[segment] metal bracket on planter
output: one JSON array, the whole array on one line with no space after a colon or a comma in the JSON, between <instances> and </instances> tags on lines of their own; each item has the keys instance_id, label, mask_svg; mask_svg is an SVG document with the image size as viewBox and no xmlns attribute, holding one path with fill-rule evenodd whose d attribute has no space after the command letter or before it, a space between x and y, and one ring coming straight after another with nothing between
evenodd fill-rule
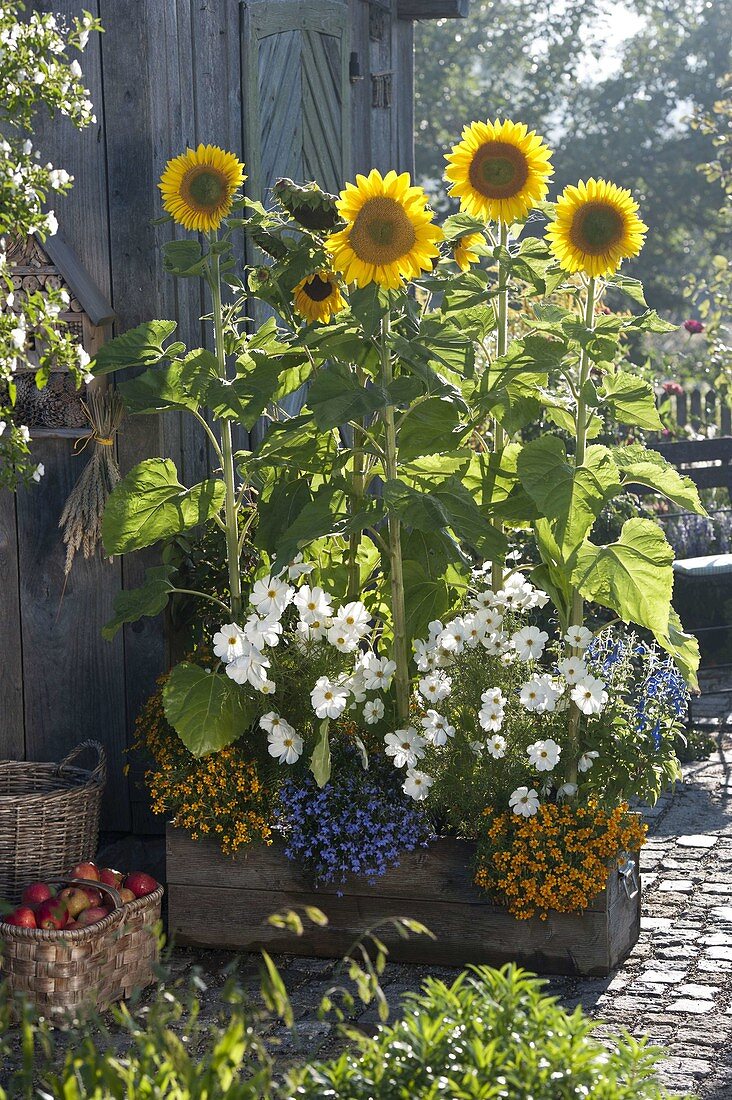
<instances>
[{"instance_id":1,"label":"metal bracket on planter","mask_svg":"<svg viewBox=\"0 0 732 1100\"><path fill-rule=\"evenodd\" d=\"M635 860L631 857L627 857L624 862L619 865L618 872L621 877L626 893L629 899L635 898L638 894L640 889Z\"/></svg>"}]
</instances>

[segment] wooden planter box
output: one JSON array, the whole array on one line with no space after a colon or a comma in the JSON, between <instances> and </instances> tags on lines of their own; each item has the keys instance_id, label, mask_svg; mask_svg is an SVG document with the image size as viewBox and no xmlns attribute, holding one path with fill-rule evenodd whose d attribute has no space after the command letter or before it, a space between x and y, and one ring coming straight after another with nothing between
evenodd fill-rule
<instances>
[{"instance_id":1,"label":"wooden planter box","mask_svg":"<svg viewBox=\"0 0 732 1100\"><path fill-rule=\"evenodd\" d=\"M393 960L432 965L462 966L470 963L499 965L513 961L537 973L605 975L626 957L638 939L640 927L640 890L631 898L619 873L611 873L606 890L581 915L550 912L547 919L516 920L502 907L489 903L471 881L472 847L468 841L441 838L427 848L403 856L399 866L371 884L356 877L343 886L330 885L317 889L295 863L286 859L280 844L254 846L235 859L223 855L214 840L193 841L184 830L168 825L166 842L169 934L177 944L250 951L265 948L269 951L339 959L369 926L387 917L407 917L422 921L437 937L435 941L421 935L404 940L380 931ZM324 929L307 924L303 937L267 924L270 914L306 905L317 906L330 918Z\"/></svg>"}]
</instances>

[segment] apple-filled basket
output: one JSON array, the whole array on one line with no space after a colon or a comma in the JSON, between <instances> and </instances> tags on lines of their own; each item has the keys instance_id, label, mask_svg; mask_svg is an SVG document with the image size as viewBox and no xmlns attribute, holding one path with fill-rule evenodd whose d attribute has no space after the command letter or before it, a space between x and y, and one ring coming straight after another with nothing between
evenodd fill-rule
<instances>
[{"instance_id":1,"label":"apple-filled basket","mask_svg":"<svg viewBox=\"0 0 732 1100\"><path fill-rule=\"evenodd\" d=\"M52 883L98 892L111 907L109 912L90 923L73 927L28 927L0 920L0 976L6 981L9 992L33 1004L43 1015L52 1020L71 1017L86 1006L101 1010L154 982L159 952L158 927L164 890L161 884L147 894L125 902L117 889L100 881L78 878L53 879ZM48 904L52 912L57 898L50 898Z\"/></svg>"},{"instance_id":2,"label":"apple-filled basket","mask_svg":"<svg viewBox=\"0 0 732 1100\"><path fill-rule=\"evenodd\" d=\"M15 903L24 884L43 876L60 877L71 866L97 850L100 806L106 779L106 759L102 745L92 739L81 743L59 763L0 761L0 900ZM97 761L92 770L81 769L74 762L86 749L96 753Z\"/></svg>"}]
</instances>

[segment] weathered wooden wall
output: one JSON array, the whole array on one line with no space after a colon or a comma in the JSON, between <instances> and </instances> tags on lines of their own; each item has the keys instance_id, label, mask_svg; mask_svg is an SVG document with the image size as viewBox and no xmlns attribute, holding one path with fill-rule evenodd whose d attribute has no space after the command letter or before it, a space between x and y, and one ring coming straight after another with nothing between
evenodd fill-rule
<instances>
[{"instance_id":1,"label":"weathered wooden wall","mask_svg":"<svg viewBox=\"0 0 732 1100\"><path fill-rule=\"evenodd\" d=\"M95 106L97 123L82 134L52 118L38 137L44 156L75 174L75 188L56 210L65 235L116 312L118 333L152 317L177 317L183 341L200 343L202 300L195 281L173 281L162 272L160 248L172 227L151 224L161 211L156 184L167 159L199 141L217 143L242 155L250 171L249 194L258 198L279 174L313 179L332 190L356 171L412 168L412 22L398 18L397 0L37 0L28 7L74 15L86 7L101 18L106 33L92 38L83 59L84 75ZM75 455L68 439L35 439L33 453L47 468L42 483L28 492L0 497L0 758L59 759L81 739L92 736L105 743L111 767L104 826L119 831L161 829L149 813L138 761L132 757L130 776L123 773L136 715L166 663L165 642L160 621L141 620L108 644L99 637L118 588L137 586L153 553L138 553L115 563L78 561L63 593L64 554L56 524L64 502L86 459ZM185 481L199 480L207 464L206 446L197 430L170 417L128 419L119 435L118 456L123 473L145 457L162 454L173 456Z\"/></svg>"}]
</instances>

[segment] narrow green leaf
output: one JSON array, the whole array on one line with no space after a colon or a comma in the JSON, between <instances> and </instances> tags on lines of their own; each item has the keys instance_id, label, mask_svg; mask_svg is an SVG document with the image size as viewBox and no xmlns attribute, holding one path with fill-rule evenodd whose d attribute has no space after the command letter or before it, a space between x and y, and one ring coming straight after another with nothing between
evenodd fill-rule
<instances>
[{"instance_id":1,"label":"narrow green leaf","mask_svg":"<svg viewBox=\"0 0 732 1100\"><path fill-rule=\"evenodd\" d=\"M329 735L330 720L326 718L321 722L316 743L310 759L310 769L319 787L324 788L331 776L331 755Z\"/></svg>"}]
</instances>

